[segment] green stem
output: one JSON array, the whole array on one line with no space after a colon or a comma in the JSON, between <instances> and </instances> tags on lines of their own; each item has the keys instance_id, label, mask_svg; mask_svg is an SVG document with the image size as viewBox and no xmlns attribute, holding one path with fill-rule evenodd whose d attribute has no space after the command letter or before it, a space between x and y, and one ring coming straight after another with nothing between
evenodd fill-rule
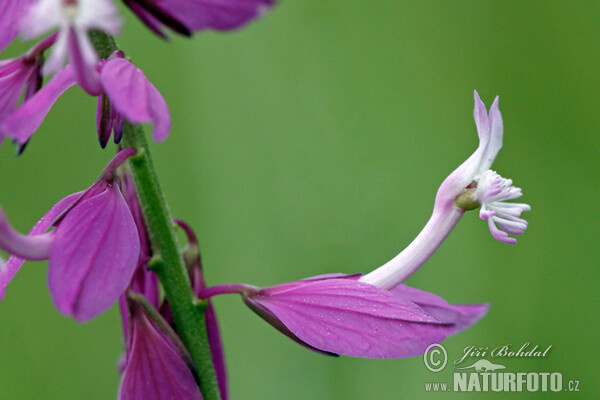
<instances>
[{"instance_id":1,"label":"green stem","mask_svg":"<svg viewBox=\"0 0 600 400\"><path fill-rule=\"evenodd\" d=\"M196 307L186 268L181 255L177 241L172 220L156 175L153 166L144 132L141 126L125 123L122 144L126 147L134 147L137 151L136 155L129 158L129 164L148 229L158 259L152 263L151 268L158 276L163 287L171 308L177 332L190 354L196 366L200 380L200 387L204 400L218 400L220 397L208 341L204 314L201 309Z\"/></svg>"},{"instance_id":2,"label":"green stem","mask_svg":"<svg viewBox=\"0 0 600 400\"><path fill-rule=\"evenodd\" d=\"M181 340L188 350L196 366L200 380L200 387L204 400L220 400L220 396L208 340L205 321L204 308L198 306L189 281L187 270L180 252L174 229L173 221L166 203L155 172L148 145L142 127L124 122L122 146L135 148L137 152L135 156L130 157L128 161L155 253L156 262L153 263L153 270L157 275L163 287L171 308L176 330ZM100 57L106 58L118 48L112 37L98 31L90 31L90 37Z\"/></svg>"}]
</instances>

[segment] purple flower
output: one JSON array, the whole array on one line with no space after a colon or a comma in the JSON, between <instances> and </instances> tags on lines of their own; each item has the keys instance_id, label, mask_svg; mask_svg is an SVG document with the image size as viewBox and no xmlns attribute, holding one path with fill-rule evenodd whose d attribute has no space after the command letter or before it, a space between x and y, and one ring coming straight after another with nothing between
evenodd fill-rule
<instances>
[{"instance_id":1,"label":"purple flower","mask_svg":"<svg viewBox=\"0 0 600 400\"><path fill-rule=\"evenodd\" d=\"M98 95L102 93L102 87L97 69L98 56L88 36L89 29L97 29L112 34L119 33L121 22L116 9L109 0L40 0L29 9L27 14L21 21L21 30L24 37L30 39L55 28L59 28L59 34L51 55L44 69L45 74L57 73L64 65L67 56L73 68L73 73L76 80L85 91L92 95Z\"/></svg>"},{"instance_id":2,"label":"purple flower","mask_svg":"<svg viewBox=\"0 0 600 400\"><path fill-rule=\"evenodd\" d=\"M201 296L206 297L227 293L241 293L245 303L255 312L281 332L307 348L323 353L334 355L339 354L350 356L372 358L394 358L415 356L423 353L431 343L440 343L448 336L465 329L482 317L487 311L487 305L451 305L435 295L402 285L391 291L386 290L358 281L359 275L344 276L337 274L332 277L320 277L263 288L237 284L218 286L206 289Z\"/></svg>"},{"instance_id":3,"label":"purple flower","mask_svg":"<svg viewBox=\"0 0 600 400\"><path fill-rule=\"evenodd\" d=\"M30 60L23 56L17 58L0 61L0 90L2 94L0 97L0 115L4 115L15 110L25 86L31 79L34 75L37 68L37 60Z\"/></svg>"},{"instance_id":4,"label":"purple flower","mask_svg":"<svg viewBox=\"0 0 600 400\"><path fill-rule=\"evenodd\" d=\"M52 35L37 44L25 54L19 57L7 60L0 60L0 94L0 117L14 111L25 88L24 102L29 98L41 87L41 78L40 74L41 64L41 54L55 42L55 35Z\"/></svg>"},{"instance_id":5,"label":"purple flower","mask_svg":"<svg viewBox=\"0 0 600 400\"><path fill-rule=\"evenodd\" d=\"M2 0L0 3L0 51L4 49L18 35L20 28L19 22L26 13L34 0Z\"/></svg>"},{"instance_id":6,"label":"purple flower","mask_svg":"<svg viewBox=\"0 0 600 400\"><path fill-rule=\"evenodd\" d=\"M119 58L118 54L109 60L101 63L100 81L105 95L110 103L111 114L107 125L112 129L116 127L116 140L120 129L120 122L123 118L132 123L143 123L148 122L154 124L154 131L153 136L156 141L163 141L168 136L171 122L168 108L164 100L156 88L150 83L141 70L125 59ZM72 66L68 65L53 77L50 82L24 103L14 112L0 118L0 136L8 136L23 146L39 127L55 102L65 91L76 83ZM98 116L99 137L101 144L107 144L106 130L101 119L106 115L100 110ZM101 108L103 103L99 101Z\"/></svg>"},{"instance_id":7,"label":"purple flower","mask_svg":"<svg viewBox=\"0 0 600 400\"><path fill-rule=\"evenodd\" d=\"M252 20L260 17L274 5L274 0L224 0L217 2L206 0L123 0L126 5L136 14L145 25L161 37L166 37L163 31L163 26L167 27L178 33L188 36L193 32L209 29L222 31L239 28Z\"/></svg>"},{"instance_id":8,"label":"purple flower","mask_svg":"<svg viewBox=\"0 0 600 400\"><path fill-rule=\"evenodd\" d=\"M111 161L97 181L85 191L68 196L60 201L38 222L26 237L14 231L2 212L0 216L0 246L12 255L0 271L0 300L4 295L6 287L25 261L48 259L48 281L50 293L58 310L80 322L86 321L107 310L127 287L131 279L139 256L140 244L135 223L122 195L115 174L116 168L130 156L135 153L135 149L124 149ZM50 232L44 233L52 226L56 228Z\"/></svg>"},{"instance_id":9,"label":"purple flower","mask_svg":"<svg viewBox=\"0 0 600 400\"><path fill-rule=\"evenodd\" d=\"M202 396L197 383L191 369L191 361L186 362L182 353L183 346L174 346L173 340L177 340L172 332L168 335L151 320L142 306L135 301L128 301L130 316L130 328L126 364L119 388L118 400L161 400L166 399L189 400L201 400ZM189 360L187 353L184 357Z\"/></svg>"},{"instance_id":10,"label":"purple flower","mask_svg":"<svg viewBox=\"0 0 600 400\"><path fill-rule=\"evenodd\" d=\"M493 102L488 116L485 106L475 90L474 95L475 100L474 115L479 138L479 146L473 154L445 179L438 190L432 215L423 229L410 245L386 264L361 278L361 281L386 289L394 288L415 272L436 250L458 222L465 211L482 206L480 217L487 220L493 237L506 243L516 243L516 239L508 237L507 233L520 235L527 227L527 222L519 218L522 211L530 210L529 205L514 203L501 203L501 201L513 199L521 196L521 189L511 187L512 181L506 180L489 170L502 145L503 127L502 119L498 106L498 98ZM498 227L506 231L500 231Z\"/></svg>"},{"instance_id":11,"label":"purple flower","mask_svg":"<svg viewBox=\"0 0 600 400\"><path fill-rule=\"evenodd\" d=\"M489 169L502 145L503 127L497 97L488 114L476 91L474 116L480 141L478 148L471 156L444 180L437 193L431 218L416 238L399 254L387 263L368 274L347 276L331 274L265 288L258 288L243 284L230 284L208 288L200 294L201 299L228 293L239 293L250 308L280 331L302 345L320 352L372 358L407 357L421 354L429 344L441 342L444 338L467 328L484 316L488 308L486 304L452 305L436 295L406 286L402 283L433 254L466 211L481 206L480 218L487 219L493 237L507 243L517 242L514 238L508 238L508 234L521 234L528 226L520 217L522 211L529 210L529 205L501 202L521 197L521 190L512 186L512 181L503 178Z\"/></svg>"}]
</instances>

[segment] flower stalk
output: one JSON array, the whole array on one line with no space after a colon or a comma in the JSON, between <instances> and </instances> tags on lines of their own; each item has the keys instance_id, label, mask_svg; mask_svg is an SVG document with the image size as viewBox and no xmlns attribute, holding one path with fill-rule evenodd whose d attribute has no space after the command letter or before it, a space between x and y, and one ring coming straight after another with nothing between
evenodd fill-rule
<instances>
[{"instance_id":1,"label":"flower stalk","mask_svg":"<svg viewBox=\"0 0 600 400\"><path fill-rule=\"evenodd\" d=\"M220 396L209 346L203 308L196 306L188 275L177 241L171 216L166 203L154 168L149 149L142 126L124 122L122 146L136 148L137 154L129 158L128 162L156 256L149 267L156 273L163 287L172 310L177 333L188 350L196 366L200 382L200 387L204 400L219 400ZM100 58L106 58L117 49L114 40L108 35L95 31L90 36Z\"/></svg>"}]
</instances>

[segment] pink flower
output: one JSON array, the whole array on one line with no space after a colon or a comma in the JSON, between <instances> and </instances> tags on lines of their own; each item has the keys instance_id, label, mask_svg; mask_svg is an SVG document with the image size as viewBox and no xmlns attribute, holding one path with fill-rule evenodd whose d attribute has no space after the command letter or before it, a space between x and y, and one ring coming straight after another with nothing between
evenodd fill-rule
<instances>
[{"instance_id":1,"label":"pink flower","mask_svg":"<svg viewBox=\"0 0 600 400\"><path fill-rule=\"evenodd\" d=\"M480 217L488 220L491 232L496 239L509 243L517 242L507 234L522 234L528 224L520 218L521 212L529 209L529 205L514 203L501 203L521 196L521 190L512 186L512 181L503 178L489 169L502 145L503 126L497 99L493 102L489 116L476 91L474 115L480 141L477 150L443 181L437 193L432 216L418 236L399 254L387 263L366 275L350 275L332 274L260 289L244 284L227 284L209 288L199 293L202 298L229 293L239 293L250 308L277 329L300 344L313 350L326 353L373 358L408 357L422 354L427 347L471 326L487 312L487 304L452 305L436 295L406 286L402 283L431 256L455 226L466 210L481 206Z\"/></svg>"},{"instance_id":2,"label":"pink flower","mask_svg":"<svg viewBox=\"0 0 600 400\"><path fill-rule=\"evenodd\" d=\"M482 206L480 217L488 220L493 237L507 243L516 243L515 239L497 229L495 222L508 233L519 234L525 230L527 223L519 217L522 211L530 210L529 205L513 203L502 203L500 202L521 196L521 190L511 187L513 181L505 180L489 170L502 145L503 129L502 119L498 106L498 97L493 103L488 113L476 90L474 96L475 100L474 115L479 138L479 145L475 152L445 179L438 190L431 218L416 238L401 253L379 268L361 278L361 281L386 289L392 289L401 283L416 271L438 248L466 211Z\"/></svg>"},{"instance_id":3,"label":"pink flower","mask_svg":"<svg viewBox=\"0 0 600 400\"><path fill-rule=\"evenodd\" d=\"M159 400L166 399L189 400L203 400L198 385L190 367L193 366L188 354L181 354L182 345L176 347L172 340L177 340L172 331L166 333L150 319L142 306L134 301L128 301L129 317L130 323L129 328L126 363L119 389L118 400Z\"/></svg>"},{"instance_id":4,"label":"pink flower","mask_svg":"<svg viewBox=\"0 0 600 400\"><path fill-rule=\"evenodd\" d=\"M44 69L44 74L57 73L64 65L67 57L73 68L74 77L83 89L91 95L98 95L102 93L102 87L96 66L98 61L96 52L88 36L88 30L97 29L110 34L116 34L120 31L121 22L116 9L109 0L39 0L31 6L26 16L21 19L21 32L25 38L30 39L55 28L59 29L57 41L53 48L52 53Z\"/></svg>"},{"instance_id":5,"label":"pink flower","mask_svg":"<svg viewBox=\"0 0 600 400\"><path fill-rule=\"evenodd\" d=\"M41 57L42 53L54 43L56 36L51 35L38 43L24 55L16 58L0 61L0 117L14 111L25 89L24 101L30 98L39 89L40 81Z\"/></svg>"},{"instance_id":6,"label":"pink flower","mask_svg":"<svg viewBox=\"0 0 600 400\"><path fill-rule=\"evenodd\" d=\"M58 310L80 322L86 321L107 310L128 286L137 263L140 249L138 234L134 221L121 192L115 173L117 167L130 156L135 153L135 149L124 149L111 161L97 181L85 191L70 195L61 200L38 222L27 236L16 233L0 211L0 247L13 255L0 270L0 300L4 295L7 286L26 260L48 260L48 282L51 295ZM51 232L45 233L50 227L56 227Z\"/></svg>"},{"instance_id":7,"label":"pink flower","mask_svg":"<svg viewBox=\"0 0 600 400\"><path fill-rule=\"evenodd\" d=\"M115 127L118 132L122 117L133 124L150 122L154 124L153 138L158 141L164 140L168 135L171 123L168 107L165 101L158 91L145 76L142 71L119 55L123 54L117 52L110 60L100 63L100 80L102 87L102 92L110 102L111 112L111 118L108 125L111 129ZM0 118L0 136L9 136L22 146L26 144L32 135L39 127L55 102L65 91L76 83L72 66L68 65L63 69L59 71L50 82L24 103L15 111ZM99 136L101 144L106 144L106 128L102 128L101 119L103 115L99 110L98 115Z\"/></svg>"},{"instance_id":8,"label":"pink flower","mask_svg":"<svg viewBox=\"0 0 600 400\"><path fill-rule=\"evenodd\" d=\"M474 305L452 305L435 295L402 285L390 291L359 281L360 275L333 274L264 288L258 288L241 284L222 285L209 288L200 294L203 298L226 293L240 293L247 306L278 330L298 343L312 350L331 355L343 355L370 358L391 358L410 357L422 354L430 344L439 343L448 336L468 328L487 313L488 306L484 304Z\"/></svg>"},{"instance_id":9,"label":"pink flower","mask_svg":"<svg viewBox=\"0 0 600 400\"><path fill-rule=\"evenodd\" d=\"M31 5L35 0L2 0L0 3L0 51L4 49L18 34L20 30L20 26L19 22L26 13Z\"/></svg>"}]
</instances>

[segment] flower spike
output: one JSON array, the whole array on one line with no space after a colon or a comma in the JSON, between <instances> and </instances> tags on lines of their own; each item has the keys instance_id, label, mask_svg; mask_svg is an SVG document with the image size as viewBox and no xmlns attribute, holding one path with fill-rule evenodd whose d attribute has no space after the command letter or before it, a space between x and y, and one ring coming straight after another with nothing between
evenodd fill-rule
<instances>
[{"instance_id":1,"label":"flower spike","mask_svg":"<svg viewBox=\"0 0 600 400\"><path fill-rule=\"evenodd\" d=\"M184 36L191 36L192 33L209 29L220 31L226 31L240 28L253 20L261 17L275 5L274 0L223 0L218 3L205 0L123 0L126 6L130 8L146 26L162 38L168 38L163 31L164 26Z\"/></svg>"}]
</instances>

